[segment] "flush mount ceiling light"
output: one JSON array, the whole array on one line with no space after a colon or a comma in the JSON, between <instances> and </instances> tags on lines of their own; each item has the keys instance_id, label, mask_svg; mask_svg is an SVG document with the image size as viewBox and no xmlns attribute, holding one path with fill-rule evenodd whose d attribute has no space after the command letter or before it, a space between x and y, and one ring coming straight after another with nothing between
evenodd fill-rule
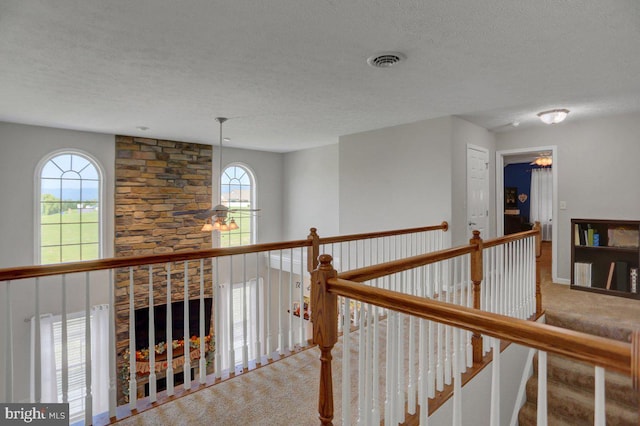
<instances>
[{"instance_id":1,"label":"flush mount ceiling light","mask_svg":"<svg viewBox=\"0 0 640 426\"><path fill-rule=\"evenodd\" d=\"M570 111L567 109L555 109L538 113L537 115L543 123L548 124L556 124L562 122L566 118Z\"/></svg>"},{"instance_id":2,"label":"flush mount ceiling light","mask_svg":"<svg viewBox=\"0 0 640 426\"><path fill-rule=\"evenodd\" d=\"M388 68L393 66L407 57L404 54L399 52L382 52L384 53L379 53L372 56L367 59L367 63L371 66L375 68Z\"/></svg>"}]
</instances>

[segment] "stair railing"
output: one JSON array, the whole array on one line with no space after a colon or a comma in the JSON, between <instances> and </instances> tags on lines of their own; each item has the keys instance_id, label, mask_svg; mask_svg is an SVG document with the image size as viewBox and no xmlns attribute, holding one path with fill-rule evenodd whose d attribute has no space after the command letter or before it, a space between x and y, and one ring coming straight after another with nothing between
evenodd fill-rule
<instances>
[{"instance_id":1,"label":"stair railing","mask_svg":"<svg viewBox=\"0 0 640 426\"><path fill-rule=\"evenodd\" d=\"M477 241L472 244L339 274L332 266L330 255L321 255L319 267L312 274L312 316L314 340L321 350L321 364L318 408L321 424L333 424L333 388L331 372L332 349L338 340L338 298L363 305L365 327L360 329L360 352L364 352L364 363L358 362L359 369L365 369L364 386L359 382L358 394L365 400L358 409L357 417L360 421L377 423L383 417L386 425L404 421L406 403L410 415L417 405L421 422L425 422L428 415L427 402L434 372L420 357L407 362L411 355L400 355L405 339L402 333L423 335L425 329L436 323L452 328L451 338L454 391L454 425L461 424L461 379L463 354L460 348L461 330L490 337L494 357L490 424L499 424L499 361L501 341L511 342L593 364L598 368L606 368L633 375L636 388L640 377L640 333L635 333L631 344L563 329L498 313L486 312L473 307L461 306L421 296L361 283L404 272L462 254L471 254L473 282L483 281L477 272L481 270L481 244ZM384 403L378 401L378 382L383 376L378 356L383 353L378 332L382 325L380 314L384 309L387 313L385 324L387 330L384 379L386 387ZM417 368L418 376L414 383L418 388L417 404L411 386L406 386L406 379L412 373L401 371L406 362L408 369ZM350 424L352 416L344 401L342 405L342 424ZM598 397L596 418L603 418L603 404ZM420 329L412 331L411 318L418 318ZM545 412L538 417L543 419L546 414L546 407L543 403L539 410ZM343 387L343 396L348 390ZM344 362L349 351L345 351Z\"/></svg>"}]
</instances>

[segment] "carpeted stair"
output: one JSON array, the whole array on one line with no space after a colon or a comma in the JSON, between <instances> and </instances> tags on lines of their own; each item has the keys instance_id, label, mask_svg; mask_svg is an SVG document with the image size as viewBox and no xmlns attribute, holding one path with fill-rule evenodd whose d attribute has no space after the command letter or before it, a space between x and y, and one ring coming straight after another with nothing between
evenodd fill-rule
<instances>
[{"instance_id":1,"label":"carpeted stair","mask_svg":"<svg viewBox=\"0 0 640 426\"><path fill-rule=\"evenodd\" d=\"M548 424L552 426L559 425L594 425L594 366L578 362L548 353L547 374L547 384ZM607 371L605 375L606 419L607 425L625 425L636 426L640 425L640 394L633 391L630 377L615 372ZM547 312L546 320L548 324L596 335L627 341L631 331L622 327L618 324L608 324L602 321L561 313ZM538 386L537 377L537 356L534 361L534 373L527 383L526 391L527 399L519 414L519 426L536 425L537 395Z\"/></svg>"}]
</instances>

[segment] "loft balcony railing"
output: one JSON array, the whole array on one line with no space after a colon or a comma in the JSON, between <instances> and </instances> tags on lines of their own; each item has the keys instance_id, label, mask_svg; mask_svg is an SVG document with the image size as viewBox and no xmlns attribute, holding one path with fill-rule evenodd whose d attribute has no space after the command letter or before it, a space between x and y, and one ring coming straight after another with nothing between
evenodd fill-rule
<instances>
[{"instance_id":1,"label":"loft balcony railing","mask_svg":"<svg viewBox=\"0 0 640 426\"><path fill-rule=\"evenodd\" d=\"M445 221L439 225L393 231L322 238L313 229L307 239L229 248L220 248L162 255L115 258L52 265L30 266L0 269L0 281L3 291L0 302L3 311L2 350L4 373L0 392L4 392L3 402L23 401L29 397L19 390L29 373L25 358L34 357L30 392L32 402L69 402L75 398L70 393L69 373L72 366L68 357L70 319L74 312L81 311L85 318L84 340L85 372L79 402L84 408L84 424L108 422L136 410L142 397L148 404L157 401L159 393L168 396L204 386L309 346L312 337L309 316L311 311L309 271L315 269L320 252L333 252L336 264L351 269L418 255L444 248L448 226ZM97 293L105 293L109 307L108 348L108 409L98 419L92 416L95 392L92 388L92 333L89 317ZM42 308L52 299L59 299L62 356L59 377L60 401L44 401L42 361L44 356L41 339L44 332L38 320L50 308ZM16 334L22 323L33 318L34 348L30 355L24 337ZM33 301L29 309L15 310L15 302L24 296L26 288ZM207 299L212 299L211 330L207 333L206 314ZM140 328L144 317L143 343L147 350L140 350L136 337ZM164 324L164 345L157 343L157 324ZM180 369L183 373L183 384L174 383L174 375ZM191 300L180 306L178 312L170 306L181 300ZM188 320L195 312L199 322L193 327ZM166 391L160 392L157 385L166 379ZM125 298L116 311L116 295ZM157 305L167 306L159 319ZM180 314L182 324L174 324L174 316ZM189 372L193 369L198 372L193 381Z\"/></svg>"}]
</instances>

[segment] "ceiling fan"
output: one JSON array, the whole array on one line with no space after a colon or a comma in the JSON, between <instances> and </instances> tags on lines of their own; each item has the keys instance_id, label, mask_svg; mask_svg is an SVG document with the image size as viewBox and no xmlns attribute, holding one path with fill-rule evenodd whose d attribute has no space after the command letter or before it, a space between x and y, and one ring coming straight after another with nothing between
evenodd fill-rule
<instances>
[{"instance_id":1,"label":"ceiling fan","mask_svg":"<svg viewBox=\"0 0 640 426\"><path fill-rule=\"evenodd\" d=\"M230 208L222 204L221 197L221 189L218 192L218 204L210 209L190 210L174 212L172 216L191 215L197 219L207 219L207 220L201 231L210 231L214 230L225 231L231 231L239 228L231 214L253 214L261 209L234 208ZM223 117L217 117L216 120L219 124L219 150L218 154L219 160L219 173L222 174L222 125L228 119ZM229 223L226 222L228 217L230 218Z\"/></svg>"}]
</instances>

